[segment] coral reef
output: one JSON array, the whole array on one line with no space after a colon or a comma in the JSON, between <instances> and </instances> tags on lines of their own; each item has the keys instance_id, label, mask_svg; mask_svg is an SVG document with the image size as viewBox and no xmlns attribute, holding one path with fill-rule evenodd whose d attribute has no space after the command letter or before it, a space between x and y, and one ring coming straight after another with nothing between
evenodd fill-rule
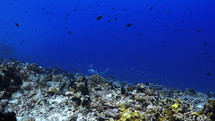
<instances>
[{"instance_id":1,"label":"coral reef","mask_svg":"<svg viewBox=\"0 0 215 121\"><path fill-rule=\"evenodd\" d=\"M91 76L85 76L79 73L71 74L58 68L59 69L46 69L41 67L36 64L24 63L19 62L16 60L1 60L0 65L0 121L4 119L6 114L10 114L10 116L15 116L18 121L77 121L215 121L215 104L214 95L212 92L208 93L204 93L189 89L183 90L173 89L158 85L148 83L144 84L140 83L134 85L128 83L110 80L96 74Z\"/></svg>"}]
</instances>

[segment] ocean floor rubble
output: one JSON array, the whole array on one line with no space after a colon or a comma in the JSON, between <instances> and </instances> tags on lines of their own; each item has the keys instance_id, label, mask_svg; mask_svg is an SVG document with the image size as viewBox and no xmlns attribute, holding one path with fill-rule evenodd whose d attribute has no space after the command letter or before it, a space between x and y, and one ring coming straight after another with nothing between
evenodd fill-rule
<instances>
[{"instance_id":1,"label":"ocean floor rubble","mask_svg":"<svg viewBox=\"0 0 215 121\"><path fill-rule=\"evenodd\" d=\"M159 85L145 83L131 84L114 80L109 78L107 79L99 75L85 76L81 74L71 74L65 71L58 69L46 69L41 67L34 63L22 63L16 60L0 60L0 121L78 121L215 121L215 93L212 92L208 93L198 92L191 89L182 90L169 88Z\"/></svg>"}]
</instances>

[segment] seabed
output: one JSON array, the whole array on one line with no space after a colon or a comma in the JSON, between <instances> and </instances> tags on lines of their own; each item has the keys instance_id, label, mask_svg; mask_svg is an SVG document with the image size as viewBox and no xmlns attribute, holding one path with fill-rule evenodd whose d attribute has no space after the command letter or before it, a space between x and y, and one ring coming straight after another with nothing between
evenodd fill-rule
<instances>
[{"instance_id":1,"label":"seabed","mask_svg":"<svg viewBox=\"0 0 215 121\"><path fill-rule=\"evenodd\" d=\"M134 85L108 78L105 78L99 75L86 76L78 73L72 74L60 69L49 69L43 68L34 63L22 63L16 60L0 60L0 121L215 121L215 101L214 99L215 93L206 93L200 92L190 89L183 90L168 88L164 86L146 83L148 84L139 83Z\"/></svg>"}]
</instances>

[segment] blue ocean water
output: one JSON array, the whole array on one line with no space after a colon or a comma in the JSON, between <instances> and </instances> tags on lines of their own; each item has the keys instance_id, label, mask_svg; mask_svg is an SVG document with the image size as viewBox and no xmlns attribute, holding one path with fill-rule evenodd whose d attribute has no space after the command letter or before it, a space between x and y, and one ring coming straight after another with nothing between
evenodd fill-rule
<instances>
[{"instance_id":1,"label":"blue ocean water","mask_svg":"<svg viewBox=\"0 0 215 121\"><path fill-rule=\"evenodd\" d=\"M59 67L64 69L72 73L79 72L90 75L89 69L106 77L110 76L117 80L132 82L136 83L140 82L144 83L149 82L181 89L190 88L202 91L215 91L215 27L215 0L176 0L172 1L168 0L75 0L32 0L28 1L24 0L0 0L0 56L4 58L12 57L24 62L35 62L44 67L50 67L54 68Z\"/></svg>"}]
</instances>

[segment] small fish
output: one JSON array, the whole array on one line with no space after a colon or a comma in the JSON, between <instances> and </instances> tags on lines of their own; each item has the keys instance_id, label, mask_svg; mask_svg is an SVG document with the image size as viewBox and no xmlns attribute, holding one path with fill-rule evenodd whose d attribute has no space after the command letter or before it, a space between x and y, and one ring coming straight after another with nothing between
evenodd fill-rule
<instances>
[{"instance_id":1,"label":"small fish","mask_svg":"<svg viewBox=\"0 0 215 121\"><path fill-rule=\"evenodd\" d=\"M126 27L130 27L134 24L127 24Z\"/></svg>"},{"instance_id":2,"label":"small fish","mask_svg":"<svg viewBox=\"0 0 215 121\"><path fill-rule=\"evenodd\" d=\"M110 8L113 10L116 8L114 7Z\"/></svg>"},{"instance_id":3,"label":"small fish","mask_svg":"<svg viewBox=\"0 0 215 121\"><path fill-rule=\"evenodd\" d=\"M155 6L151 6L149 9L149 11L153 11L152 10L154 7Z\"/></svg>"},{"instance_id":4,"label":"small fish","mask_svg":"<svg viewBox=\"0 0 215 121\"><path fill-rule=\"evenodd\" d=\"M20 24L19 23L15 23L16 28L17 27L20 27Z\"/></svg>"},{"instance_id":5,"label":"small fish","mask_svg":"<svg viewBox=\"0 0 215 121\"><path fill-rule=\"evenodd\" d=\"M114 21L117 21L117 18L115 16Z\"/></svg>"},{"instance_id":6,"label":"small fish","mask_svg":"<svg viewBox=\"0 0 215 121\"><path fill-rule=\"evenodd\" d=\"M166 43L168 41L166 40L162 40L163 43Z\"/></svg>"},{"instance_id":7,"label":"small fish","mask_svg":"<svg viewBox=\"0 0 215 121\"><path fill-rule=\"evenodd\" d=\"M174 12L170 11L169 10L168 14L172 14Z\"/></svg>"},{"instance_id":8,"label":"small fish","mask_svg":"<svg viewBox=\"0 0 215 121\"><path fill-rule=\"evenodd\" d=\"M149 86L151 84L148 82L146 82L145 85Z\"/></svg>"},{"instance_id":9,"label":"small fish","mask_svg":"<svg viewBox=\"0 0 215 121\"><path fill-rule=\"evenodd\" d=\"M198 33L202 32L200 30L196 30L197 34Z\"/></svg>"},{"instance_id":10,"label":"small fish","mask_svg":"<svg viewBox=\"0 0 215 121\"><path fill-rule=\"evenodd\" d=\"M177 29L175 29L174 32L179 32L179 30Z\"/></svg>"},{"instance_id":11,"label":"small fish","mask_svg":"<svg viewBox=\"0 0 215 121\"><path fill-rule=\"evenodd\" d=\"M192 15L193 14L191 10L189 13L189 15Z\"/></svg>"},{"instance_id":12,"label":"small fish","mask_svg":"<svg viewBox=\"0 0 215 121\"><path fill-rule=\"evenodd\" d=\"M138 56L138 59L142 59L142 56Z\"/></svg>"},{"instance_id":13,"label":"small fish","mask_svg":"<svg viewBox=\"0 0 215 121\"><path fill-rule=\"evenodd\" d=\"M72 32L70 31L68 31L67 34L72 34Z\"/></svg>"},{"instance_id":14,"label":"small fish","mask_svg":"<svg viewBox=\"0 0 215 121\"><path fill-rule=\"evenodd\" d=\"M72 10L74 11L74 12L78 10L76 8Z\"/></svg>"},{"instance_id":15,"label":"small fish","mask_svg":"<svg viewBox=\"0 0 215 121\"><path fill-rule=\"evenodd\" d=\"M70 16L72 14L69 13L67 14L66 15L66 16Z\"/></svg>"},{"instance_id":16,"label":"small fish","mask_svg":"<svg viewBox=\"0 0 215 121\"><path fill-rule=\"evenodd\" d=\"M180 22L184 22L184 19L181 19Z\"/></svg>"},{"instance_id":17,"label":"small fish","mask_svg":"<svg viewBox=\"0 0 215 121\"><path fill-rule=\"evenodd\" d=\"M103 16L104 15L99 15L101 16L98 16L96 20L101 20Z\"/></svg>"},{"instance_id":18,"label":"small fish","mask_svg":"<svg viewBox=\"0 0 215 121\"><path fill-rule=\"evenodd\" d=\"M108 76L108 78L113 79L114 79L114 76Z\"/></svg>"},{"instance_id":19,"label":"small fish","mask_svg":"<svg viewBox=\"0 0 215 121\"><path fill-rule=\"evenodd\" d=\"M211 73L209 72L206 73L207 76L211 76Z\"/></svg>"},{"instance_id":20,"label":"small fish","mask_svg":"<svg viewBox=\"0 0 215 121\"><path fill-rule=\"evenodd\" d=\"M206 57L210 58L211 56L210 57L209 52L205 52L199 57Z\"/></svg>"},{"instance_id":21,"label":"small fish","mask_svg":"<svg viewBox=\"0 0 215 121\"><path fill-rule=\"evenodd\" d=\"M138 36L140 36L144 34L140 32L139 34L138 32Z\"/></svg>"},{"instance_id":22,"label":"small fish","mask_svg":"<svg viewBox=\"0 0 215 121\"><path fill-rule=\"evenodd\" d=\"M202 46L207 46L208 44L207 43L203 43Z\"/></svg>"},{"instance_id":23,"label":"small fish","mask_svg":"<svg viewBox=\"0 0 215 121\"><path fill-rule=\"evenodd\" d=\"M23 45L24 41L25 40L21 40L21 43L20 41L19 45Z\"/></svg>"}]
</instances>

